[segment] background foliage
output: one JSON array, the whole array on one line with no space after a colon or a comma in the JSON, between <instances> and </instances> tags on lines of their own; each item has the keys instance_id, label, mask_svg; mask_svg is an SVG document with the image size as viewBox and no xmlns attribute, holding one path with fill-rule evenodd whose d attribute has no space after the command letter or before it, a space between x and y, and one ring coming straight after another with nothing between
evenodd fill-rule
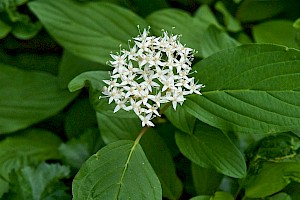
<instances>
[{"instance_id":1,"label":"background foliage","mask_svg":"<svg viewBox=\"0 0 300 200\"><path fill-rule=\"evenodd\" d=\"M79 199L168 199L215 200L250 199L293 200L300 199L300 165L299 161L300 147L300 3L296 0L218 0L65 0L0 0L0 199L22 200ZM105 79L109 79L110 67L106 65L111 53L118 52L120 47L127 48L127 40L139 34L137 24L142 29L149 26L152 34L159 36L162 29L182 35L181 42L198 51L193 66L195 79L206 85L201 95L189 95L182 107L178 106L176 111L168 109L163 116L155 121L156 127L148 130L140 141L136 140L142 128L139 119L132 113L123 112L113 113L114 105L109 105L107 99L98 99Z\"/></svg>"}]
</instances>

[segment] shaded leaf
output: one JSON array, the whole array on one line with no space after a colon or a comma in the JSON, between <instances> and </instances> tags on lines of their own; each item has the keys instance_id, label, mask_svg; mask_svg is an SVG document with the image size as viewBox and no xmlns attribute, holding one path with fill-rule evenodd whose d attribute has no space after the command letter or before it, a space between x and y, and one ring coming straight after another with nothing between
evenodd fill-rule
<instances>
[{"instance_id":1,"label":"shaded leaf","mask_svg":"<svg viewBox=\"0 0 300 200\"><path fill-rule=\"evenodd\" d=\"M0 134L12 132L29 126L56 114L62 109L71 101L72 101L77 94L72 94L65 90L59 89L57 78L49 74L35 71L25 71L6 65L0 64L1 73L0 74L1 91L0 98Z\"/></svg>"},{"instance_id":2,"label":"shaded leaf","mask_svg":"<svg viewBox=\"0 0 300 200\"><path fill-rule=\"evenodd\" d=\"M76 56L70 52L68 51L64 51L63 56L61 62L59 66L59 73L58 75L60 84L62 88L66 88L67 87L69 82L78 75L84 72L89 71L94 71L98 70L101 71L110 70L111 68L110 66L104 65L85 59L81 57Z\"/></svg>"},{"instance_id":3,"label":"shaded leaf","mask_svg":"<svg viewBox=\"0 0 300 200\"><path fill-rule=\"evenodd\" d=\"M197 194L206 195L213 195L217 190L222 181L223 175L217 172L213 169L205 168L199 166L193 163L192 164L192 173L195 190L196 190Z\"/></svg>"},{"instance_id":4,"label":"shaded leaf","mask_svg":"<svg viewBox=\"0 0 300 200\"><path fill-rule=\"evenodd\" d=\"M100 150L85 162L73 180L73 194L74 200L97 199L130 199L134 200L147 199L151 200L160 199L162 195L160 183L156 175L146 157L140 145L131 141L122 140L110 144Z\"/></svg>"},{"instance_id":5,"label":"shaded leaf","mask_svg":"<svg viewBox=\"0 0 300 200\"><path fill-rule=\"evenodd\" d=\"M269 200L292 200L292 199L288 194L284 193L279 193L271 197L269 197Z\"/></svg>"},{"instance_id":6,"label":"shaded leaf","mask_svg":"<svg viewBox=\"0 0 300 200\"><path fill-rule=\"evenodd\" d=\"M86 130L92 127L97 127L97 123L95 110L92 107L88 98L83 98L85 99L77 99L68 110L66 114L64 126L65 131L68 138L79 136Z\"/></svg>"},{"instance_id":7,"label":"shaded leaf","mask_svg":"<svg viewBox=\"0 0 300 200\"><path fill-rule=\"evenodd\" d=\"M66 187L63 183L58 180L65 178L69 175L69 168L65 166L58 164L50 164L42 163L35 169L29 166L25 167L13 176L12 180L12 190L9 195L9 199L14 200L26 200L30 199L37 200L47 200L54 199L61 200L70 199L70 197L66 192L65 194Z\"/></svg>"},{"instance_id":8,"label":"shaded leaf","mask_svg":"<svg viewBox=\"0 0 300 200\"><path fill-rule=\"evenodd\" d=\"M205 124L198 122L195 127L193 135L177 132L175 136L177 144L180 150L185 156L198 165L203 167L216 169L220 173L233 177L238 178L244 177L246 174L246 166L244 158L240 151L237 148L229 139L224 133L217 129L209 126Z\"/></svg>"},{"instance_id":9,"label":"shaded leaf","mask_svg":"<svg viewBox=\"0 0 300 200\"><path fill-rule=\"evenodd\" d=\"M79 138L73 138L65 143L61 144L59 148L60 153L61 153L66 164L67 164L74 168L79 169L84 162L93 154L102 147L104 146L104 143L100 137L100 135L98 129L88 129L83 132Z\"/></svg>"},{"instance_id":10,"label":"shaded leaf","mask_svg":"<svg viewBox=\"0 0 300 200\"><path fill-rule=\"evenodd\" d=\"M245 185L245 196L252 198L260 198L268 196L274 194L278 192L288 185L292 180L299 182L300 180L300 163L291 162L275 163L268 162L263 165L258 174L248 177L247 181Z\"/></svg>"},{"instance_id":11,"label":"shaded leaf","mask_svg":"<svg viewBox=\"0 0 300 200\"><path fill-rule=\"evenodd\" d=\"M265 19L270 18L277 15L285 10L287 4L288 4L286 0L278 0L274 1L270 0L265 1L257 0L244 0L238 8L237 12L237 16L240 21L245 22L249 22L261 20Z\"/></svg>"},{"instance_id":12,"label":"shaded leaf","mask_svg":"<svg viewBox=\"0 0 300 200\"><path fill-rule=\"evenodd\" d=\"M237 46L241 44L227 34L226 32L220 30L213 26L209 26L204 33L203 38L201 49L199 49L199 50L203 56L203 57L207 57L215 53L224 49L225 49Z\"/></svg>"},{"instance_id":13,"label":"shaded leaf","mask_svg":"<svg viewBox=\"0 0 300 200\"><path fill-rule=\"evenodd\" d=\"M0 164L0 175L4 177L7 181L9 173L13 170L17 170L27 165L32 164L37 164L42 161L45 161L49 159L59 159L60 157L58 150L58 148L61 142L59 138L52 133L48 131L39 129L34 129L23 132L23 134L16 136L9 137L4 140L0 141Z\"/></svg>"},{"instance_id":14,"label":"shaded leaf","mask_svg":"<svg viewBox=\"0 0 300 200\"><path fill-rule=\"evenodd\" d=\"M29 2L29 6L49 32L63 47L76 55L104 64L111 59L109 55L111 51L115 52L119 52L119 45L127 46L127 41L138 34L137 24L142 28L147 26L144 20L131 11L116 5L103 2L90 2L82 4L71 0L57 1L40 0L40 1Z\"/></svg>"},{"instance_id":15,"label":"shaded leaf","mask_svg":"<svg viewBox=\"0 0 300 200\"><path fill-rule=\"evenodd\" d=\"M227 9L224 4L220 1L218 1L215 5L215 9L221 13L222 13L224 21L224 23L228 31L237 32L242 30L242 28L240 22L232 16L230 12Z\"/></svg>"},{"instance_id":16,"label":"shaded leaf","mask_svg":"<svg viewBox=\"0 0 300 200\"><path fill-rule=\"evenodd\" d=\"M296 42L296 31L293 27L293 23L292 21L284 20L271 20L273 21L269 21L253 26L252 30L255 41L259 43L272 43L284 45L290 47L297 48L299 47Z\"/></svg>"},{"instance_id":17,"label":"shaded leaf","mask_svg":"<svg viewBox=\"0 0 300 200\"><path fill-rule=\"evenodd\" d=\"M2 21L0 19L0 39L4 38L8 35L11 30L11 27Z\"/></svg>"},{"instance_id":18,"label":"shaded leaf","mask_svg":"<svg viewBox=\"0 0 300 200\"><path fill-rule=\"evenodd\" d=\"M224 130L230 130L237 132L272 133L299 129L300 125L300 104L299 100L300 96L300 70L299 66L300 62L300 51L281 46L265 44L254 44L250 45L246 45L222 51L211 56L199 62L192 68L198 72L194 74L196 79L207 86L202 90L202 95L190 95L183 105L183 108L199 119L211 125Z\"/></svg>"},{"instance_id":19,"label":"shaded leaf","mask_svg":"<svg viewBox=\"0 0 300 200\"><path fill-rule=\"evenodd\" d=\"M184 132L192 134L193 132L196 120L196 118L192 115L185 111L181 106L177 106L176 111L170 108L165 111L164 113L167 117L168 119L175 127Z\"/></svg>"},{"instance_id":20,"label":"shaded leaf","mask_svg":"<svg viewBox=\"0 0 300 200\"><path fill-rule=\"evenodd\" d=\"M217 191L211 199L212 200L234 200L234 198L230 193L221 191L218 191L218 193Z\"/></svg>"}]
</instances>

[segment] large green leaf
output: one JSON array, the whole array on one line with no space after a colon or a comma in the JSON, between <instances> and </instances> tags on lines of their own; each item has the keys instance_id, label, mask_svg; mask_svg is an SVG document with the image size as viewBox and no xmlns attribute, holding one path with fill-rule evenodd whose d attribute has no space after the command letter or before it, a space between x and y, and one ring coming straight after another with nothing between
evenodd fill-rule
<instances>
[{"instance_id":1,"label":"large green leaf","mask_svg":"<svg viewBox=\"0 0 300 200\"><path fill-rule=\"evenodd\" d=\"M25 71L6 65L0 64L0 80L1 86L0 91L0 134L12 132L29 126L57 113L67 105L76 95L76 93L72 94L67 90L59 89L57 77L51 75L46 73L34 71Z\"/></svg>"},{"instance_id":2,"label":"large green leaf","mask_svg":"<svg viewBox=\"0 0 300 200\"><path fill-rule=\"evenodd\" d=\"M3 197L11 200L26 200L30 199L37 200L48 200L52 199L61 200L70 199L70 195L66 193L67 187L63 183L58 180L60 179L68 177L70 171L68 167L57 164L53 164L41 163L36 169L32 167L27 166L19 171L14 173L11 177L12 181L12 190L8 194Z\"/></svg>"},{"instance_id":3,"label":"large green leaf","mask_svg":"<svg viewBox=\"0 0 300 200\"><path fill-rule=\"evenodd\" d=\"M288 185L291 181L295 181L300 182L300 163L291 162L275 163L265 163L260 170L258 174L248 177L245 187L245 196L252 198L260 198L268 196L274 194L278 192Z\"/></svg>"},{"instance_id":4,"label":"large green leaf","mask_svg":"<svg viewBox=\"0 0 300 200\"><path fill-rule=\"evenodd\" d=\"M158 200L162 198L162 193L160 183L156 175L146 157L140 145L131 141L121 140L110 144L100 150L85 162L73 180L73 196L74 200L83 200L92 199L96 200L109 199L126 199L139 200L141 199Z\"/></svg>"},{"instance_id":5,"label":"large green leaf","mask_svg":"<svg viewBox=\"0 0 300 200\"><path fill-rule=\"evenodd\" d=\"M91 60L105 64L110 59L109 55L111 51L119 51L119 45L127 46L127 41L138 34L137 24L142 28L147 26L144 20L131 11L116 5L102 2L90 2L82 4L71 0L58 1L44 0L29 2L29 7L37 16L52 36L65 48L76 55L84 57Z\"/></svg>"},{"instance_id":6,"label":"large green leaf","mask_svg":"<svg viewBox=\"0 0 300 200\"><path fill-rule=\"evenodd\" d=\"M246 176L246 166L244 158L240 151L237 148L229 139L224 133L217 129L209 126L203 123L198 122L195 127L194 133L193 135L179 132L177 132L175 136L177 144L180 150L185 156L198 165L203 167L216 169L220 173L233 177L240 178Z\"/></svg>"},{"instance_id":7,"label":"large green leaf","mask_svg":"<svg viewBox=\"0 0 300 200\"><path fill-rule=\"evenodd\" d=\"M161 183L164 196L170 199L177 199L180 197L182 190L182 185L179 179L176 174L175 167L169 150L163 140L154 129L149 129L141 139L140 143L150 163L157 175ZM125 118L113 117L105 115L101 113L97 113L97 117L102 138L107 143L111 143L120 140L133 140L137 137L141 130L141 125L140 119L136 118ZM153 148L153 144L155 144L155 148Z\"/></svg>"},{"instance_id":8,"label":"large green leaf","mask_svg":"<svg viewBox=\"0 0 300 200\"><path fill-rule=\"evenodd\" d=\"M206 123L224 130L230 130L238 132L272 133L299 129L300 125L300 57L300 51L281 46L265 44L253 44L238 47L222 51L211 56L201 61L195 65L193 69L198 71L194 75L200 82L206 85L202 92L203 95L190 95L182 106L193 115Z\"/></svg>"},{"instance_id":9,"label":"large green leaf","mask_svg":"<svg viewBox=\"0 0 300 200\"><path fill-rule=\"evenodd\" d=\"M296 42L296 31L293 27L293 23L292 21L284 20L271 20L273 21L268 21L254 26L252 30L255 41L259 43L273 43L295 48L299 47Z\"/></svg>"}]
</instances>

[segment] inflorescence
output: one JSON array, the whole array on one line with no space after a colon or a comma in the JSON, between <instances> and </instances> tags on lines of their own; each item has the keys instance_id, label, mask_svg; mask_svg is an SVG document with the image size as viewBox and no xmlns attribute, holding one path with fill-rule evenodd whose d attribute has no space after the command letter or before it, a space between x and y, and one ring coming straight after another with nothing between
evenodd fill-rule
<instances>
[{"instance_id":1,"label":"inflorescence","mask_svg":"<svg viewBox=\"0 0 300 200\"><path fill-rule=\"evenodd\" d=\"M108 62L113 68L110 80L103 80L108 86L104 88L102 93L109 98L109 104L115 101L116 105L114 112L123 109L127 111L133 110L142 122L142 126L154 126L152 119L160 115L159 110L161 104L171 102L175 110L178 103L182 105L185 100L184 96L195 93L200 94L200 90L205 85L196 83L193 77L188 77L191 73L191 65L194 58L194 50L180 43L180 36L171 34L163 30L163 35L159 37L153 36L149 36L149 29L144 29L142 33L133 39L134 44L129 51L122 49L117 55L111 54L113 60Z\"/></svg>"}]
</instances>

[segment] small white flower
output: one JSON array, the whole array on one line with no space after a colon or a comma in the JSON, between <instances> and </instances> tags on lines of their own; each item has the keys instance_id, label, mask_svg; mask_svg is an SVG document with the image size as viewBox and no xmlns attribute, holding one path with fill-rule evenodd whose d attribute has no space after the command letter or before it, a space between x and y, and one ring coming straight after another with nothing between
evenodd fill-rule
<instances>
[{"instance_id":1,"label":"small white flower","mask_svg":"<svg viewBox=\"0 0 300 200\"><path fill-rule=\"evenodd\" d=\"M193 58L194 50L181 44L179 40L180 36L171 34L170 36L165 30L162 36L158 37L153 36L149 36L149 28L144 30L138 36L133 38L133 45L129 51L125 50L121 50L119 54L115 55L111 54L113 60L108 62L113 68L110 80L103 80L109 86L104 88L102 93L109 98L109 103L115 102L116 106L113 111L116 112L122 109L128 111L133 110L142 122L142 126L154 126L152 119L160 115L159 110L161 104L171 102L175 111L178 104L182 105L185 100L185 95L194 94L201 94L200 91L205 85L196 83L194 79L189 77L191 69Z\"/></svg>"}]
</instances>

